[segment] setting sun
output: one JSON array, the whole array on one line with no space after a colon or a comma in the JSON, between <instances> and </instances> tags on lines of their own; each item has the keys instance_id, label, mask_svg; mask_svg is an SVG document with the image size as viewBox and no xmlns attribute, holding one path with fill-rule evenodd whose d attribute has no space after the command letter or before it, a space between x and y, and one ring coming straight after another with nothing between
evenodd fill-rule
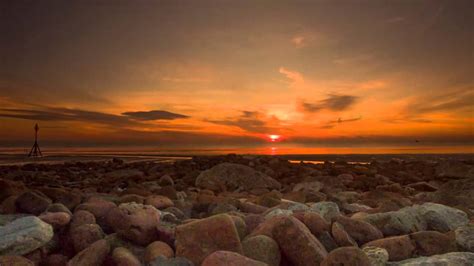
<instances>
[{"instance_id":1,"label":"setting sun","mask_svg":"<svg viewBox=\"0 0 474 266\"><path fill-rule=\"evenodd\" d=\"M280 140L281 138L281 136L279 135L270 135L268 136L270 140L270 141L275 142Z\"/></svg>"}]
</instances>

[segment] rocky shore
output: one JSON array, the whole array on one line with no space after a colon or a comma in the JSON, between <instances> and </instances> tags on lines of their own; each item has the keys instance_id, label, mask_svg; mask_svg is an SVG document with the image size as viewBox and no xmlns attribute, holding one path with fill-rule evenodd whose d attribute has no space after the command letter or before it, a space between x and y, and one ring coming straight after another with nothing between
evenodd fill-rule
<instances>
[{"instance_id":1,"label":"rocky shore","mask_svg":"<svg viewBox=\"0 0 474 266\"><path fill-rule=\"evenodd\" d=\"M474 265L474 160L401 160L373 161L368 164L350 164L344 161L326 162L322 164L294 163L280 157L227 155L195 157L173 163L142 162L126 163L118 158L104 162L84 162L53 164L30 164L19 166L0 166L0 265L154 265L251 265L468 265Z\"/></svg>"}]
</instances>

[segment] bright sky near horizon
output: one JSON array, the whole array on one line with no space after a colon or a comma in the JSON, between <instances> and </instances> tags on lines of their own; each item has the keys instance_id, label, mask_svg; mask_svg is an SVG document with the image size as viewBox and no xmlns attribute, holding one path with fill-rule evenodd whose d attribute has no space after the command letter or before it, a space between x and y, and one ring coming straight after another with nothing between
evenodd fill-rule
<instances>
[{"instance_id":1,"label":"bright sky near horizon","mask_svg":"<svg viewBox=\"0 0 474 266\"><path fill-rule=\"evenodd\" d=\"M180 147L230 146L241 147L258 146L267 143L304 147L326 146L405 145L420 143L428 145L463 146L470 150L474 145L473 116L474 89L474 1L376 1L262 1L98 1L3 1L0 5L0 146L30 145L34 123L40 123L40 137L49 145L151 145Z\"/></svg>"}]
</instances>

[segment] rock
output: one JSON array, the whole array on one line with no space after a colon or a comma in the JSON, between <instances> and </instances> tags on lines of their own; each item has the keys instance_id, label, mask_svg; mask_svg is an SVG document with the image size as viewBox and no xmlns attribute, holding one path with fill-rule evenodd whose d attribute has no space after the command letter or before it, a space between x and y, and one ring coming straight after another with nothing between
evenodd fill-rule
<instances>
[{"instance_id":1,"label":"rock","mask_svg":"<svg viewBox=\"0 0 474 266\"><path fill-rule=\"evenodd\" d=\"M411 257L414 253L415 247L411 241L410 237L407 235L402 236L396 236L375 240L368 243L363 246L366 247L373 246L385 249L388 252L390 261L397 261L407 259Z\"/></svg>"},{"instance_id":2,"label":"rock","mask_svg":"<svg viewBox=\"0 0 474 266\"><path fill-rule=\"evenodd\" d=\"M233 266L240 266L244 265L249 266L264 266L267 264L246 257L240 254L234 252L226 251L216 251L211 254L205 258L201 266L218 266L222 265Z\"/></svg>"},{"instance_id":3,"label":"rock","mask_svg":"<svg viewBox=\"0 0 474 266\"><path fill-rule=\"evenodd\" d=\"M121 203L129 203L133 202L141 204L143 204L146 198L140 195L132 194L127 194L122 196L121 196L118 202Z\"/></svg>"},{"instance_id":4,"label":"rock","mask_svg":"<svg viewBox=\"0 0 474 266\"><path fill-rule=\"evenodd\" d=\"M362 249L362 251L366 254L370 261L372 266L385 266L389 259L389 255L387 251L383 248L371 246L367 246Z\"/></svg>"},{"instance_id":5,"label":"rock","mask_svg":"<svg viewBox=\"0 0 474 266\"><path fill-rule=\"evenodd\" d=\"M167 258L171 258L174 257L174 252L173 250L167 243L159 241L155 241L150 244L146 247L145 253L144 260L147 264L155 260L157 257L162 256Z\"/></svg>"},{"instance_id":6,"label":"rock","mask_svg":"<svg viewBox=\"0 0 474 266\"><path fill-rule=\"evenodd\" d=\"M433 185L428 183L425 181L420 181L422 182L413 183L406 186L414 189L418 191L429 192L433 192L439 189L438 188L438 187L433 186Z\"/></svg>"},{"instance_id":7,"label":"rock","mask_svg":"<svg viewBox=\"0 0 474 266\"><path fill-rule=\"evenodd\" d=\"M276 266L280 265L281 257L280 251L277 242L271 238L267 236L263 235L258 235L252 237L246 238L243 242L242 240L243 254L247 257L259 261L263 262L271 266Z\"/></svg>"},{"instance_id":8,"label":"rock","mask_svg":"<svg viewBox=\"0 0 474 266\"><path fill-rule=\"evenodd\" d=\"M462 226L456 229L455 232L456 241L459 246L460 247L464 250L470 252L474 252L474 224L467 224L469 225Z\"/></svg>"},{"instance_id":9,"label":"rock","mask_svg":"<svg viewBox=\"0 0 474 266\"><path fill-rule=\"evenodd\" d=\"M96 224L84 224L79 226L75 227L70 230L70 235L74 248L77 253L85 249L95 242L99 240L104 238L104 234L100 226Z\"/></svg>"},{"instance_id":10,"label":"rock","mask_svg":"<svg viewBox=\"0 0 474 266\"><path fill-rule=\"evenodd\" d=\"M427 226L427 229L433 230L441 232L447 232L455 229L460 226L466 225L469 221L466 213L460 210L454 208L439 204L433 203L425 203L421 205L417 205L413 206L421 215L426 222Z\"/></svg>"},{"instance_id":11,"label":"rock","mask_svg":"<svg viewBox=\"0 0 474 266\"><path fill-rule=\"evenodd\" d=\"M427 229L426 221L419 212L415 209L411 207L406 207L397 211L393 211L389 212L366 215L366 216L360 219L371 224L377 228L386 236L390 236L407 234L419 231L422 231Z\"/></svg>"},{"instance_id":12,"label":"rock","mask_svg":"<svg viewBox=\"0 0 474 266\"><path fill-rule=\"evenodd\" d=\"M35 263L32 261L26 258L19 256L0 256L0 265L5 266L35 266Z\"/></svg>"},{"instance_id":13,"label":"rock","mask_svg":"<svg viewBox=\"0 0 474 266\"><path fill-rule=\"evenodd\" d=\"M176 228L175 225L171 225L163 223L159 224L156 229L158 238L159 240L164 242L174 248L175 246L175 232Z\"/></svg>"},{"instance_id":14,"label":"rock","mask_svg":"<svg viewBox=\"0 0 474 266\"><path fill-rule=\"evenodd\" d=\"M378 239L383 238L383 234L375 227L369 223L359 220L348 218L344 216L338 216L335 220L342 226L349 236L353 239L360 245L364 244L371 241Z\"/></svg>"},{"instance_id":15,"label":"rock","mask_svg":"<svg viewBox=\"0 0 474 266\"><path fill-rule=\"evenodd\" d=\"M159 179L158 184L161 186L174 186L174 182L172 178L168 175L164 175Z\"/></svg>"},{"instance_id":16,"label":"rock","mask_svg":"<svg viewBox=\"0 0 474 266\"><path fill-rule=\"evenodd\" d=\"M314 235L312 235L308 228L296 218L282 216L281 221L277 223L273 231L274 238L277 242L282 251L290 262L297 266L300 265L319 265L327 255L327 252L325 248Z\"/></svg>"},{"instance_id":17,"label":"rock","mask_svg":"<svg viewBox=\"0 0 474 266\"><path fill-rule=\"evenodd\" d=\"M173 201L167 197L159 195L154 195L147 197L144 202L145 205L149 205L153 206L158 209L164 209L169 207L173 207L174 205Z\"/></svg>"},{"instance_id":18,"label":"rock","mask_svg":"<svg viewBox=\"0 0 474 266\"><path fill-rule=\"evenodd\" d=\"M96 222L95 216L91 213L85 210L79 210L75 212L74 212L70 225L70 227L71 229L79 226L85 224L95 224Z\"/></svg>"},{"instance_id":19,"label":"rock","mask_svg":"<svg viewBox=\"0 0 474 266\"><path fill-rule=\"evenodd\" d=\"M247 227L244 219L238 216L232 215L231 216L231 217L237 230L239 237L239 239L243 240L246 236L248 234L247 229Z\"/></svg>"},{"instance_id":20,"label":"rock","mask_svg":"<svg viewBox=\"0 0 474 266\"><path fill-rule=\"evenodd\" d=\"M176 229L176 256L182 256L187 258L197 265L200 265L207 256L215 251L223 250L241 253L243 252L238 233L232 218L226 214L220 214L178 226Z\"/></svg>"},{"instance_id":21,"label":"rock","mask_svg":"<svg viewBox=\"0 0 474 266\"><path fill-rule=\"evenodd\" d=\"M269 219L276 216L291 216L293 213L293 211L289 210L281 209L278 208L274 209L270 209L270 211L265 215L265 219Z\"/></svg>"},{"instance_id":22,"label":"rock","mask_svg":"<svg viewBox=\"0 0 474 266\"><path fill-rule=\"evenodd\" d=\"M269 208L255 204L248 202L240 202L239 205L239 209L243 212L249 213L258 214L265 212Z\"/></svg>"},{"instance_id":23,"label":"rock","mask_svg":"<svg viewBox=\"0 0 474 266\"><path fill-rule=\"evenodd\" d=\"M466 252L451 252L453 253L448 253L440 255L436 255L429 257L421 257L409 259L393 263L387 264L390 266L426 266L430 265L455 266L463 266L474 265L474 253Z\"/></svg>"},{"instance_id":24,"label":"rock","mask_svg":"<svg viewBox=\"0 0 474 266\"><path fill-rule=\"evenodd\" d=\"M15 220L26 217L30 216L32 215L26 214L7 214L1 215L0 213L0 226L3 226L8 224Z\"/></svg>"},{"instance_id":25,"label":"rock","mask_svg":"<svg viewBox=\"0 0 474 266\"><path fill-rule=\"evenodd\" d=\"M64 255L60 254L49 254L42 263L43 264L49 266L66 266L68 261L68 257Z\"/></svg>"},{"instance_id":26,"label":"rock","mask_svg":"<svg viewBox=\"0 0 474 266\"><path fill-rule=\"evenodd\" d=\"M317 239L321 242L328 252L329 252L337 248L338 248L338 246L336 242L329 232L328 231L324 231L317 236Z\"/></svg>"},{"instance_id":27,"label":"rock","mask_svg":"<svg viewBox=\"0 0 474 266\"><path fill-rule=\"evenodd\" d=\"M113 250L112 255L112 259L114 263L114 265L119 266L141 266L141 264L139 260L132 252L125 248L121 247L118 247Z\"/></svg>"},{"instance_id":28,"label":"rock","mask_svg":"<svg viewBox=\"0 0 474 266\"><path fill-rule=\"evenodd\" d=\"M262 195L258 198L256 202L258 205L270 208L274 207L280 204L281 202L281 196L279 195L275 195L275 193L270 192Z\"/></svg>"},{"instance_id":29,"label":"rock","mask_svg":"<svg viewBox=\"0 0 474 266\"><path fill-rule=\"evenodd\" d=\"M53 230L52 226L42 221L39 218L32 216L22 218L18 219L4 226L0 227L0 255L23 255L43 246L51 240L53 236Z\"/></svg>"},{"instance_id":30,"label":"rock","mask_svg":"<svg viewBox=\"0 0 474 266\"><path fill-rule=\"evenodd\" d=\"M340 215L339 207L336 203L327 201L328 202L320 202L313 204L310 206L310 210L315 212L321 215L326 221L331 222L333 218L334 218Z\"/></svg>"},{"instance_id":31,"label":"rock","mask_svg":"<svg viewBox=\"0 0 474 266\"><path fill-rule=\"evenodd\" d=\"M330 225L322 216L317 213L313 212L304 212L302 213L296 213L294 216L306 225L306 226L310 231L311 233L317 237L326 231L329 231L330 227Z\"/></svg>"},{"instance_id":32,"label":"rock","mask_svg":"<svg viewBox=\"0 0 474 266\"><path fill-rule=\"evenodd\" d=\"M106 220L107 216L107 215L113 208L118 207L114 203L110 201L104 200L100 198L93 197L84 203L81 204L76 207L75 211L81 210L85 210L91 213L95 216L97 223L98 223L103 226L107 224Z\"/></svg>"},{"instance_id":33,"label":"rock","mask_svg":"<svg viewBox=\"0 0 474 266\"><path fill-rule=\"evenodd\" d=\"M117 170L110 172L106 173L104 176L105 179L112 180L124 180L136 178L141 178L145 175L144 174L142 171L135 169L119 169L121 170Z\"/></svg>"},{"instance_id":34,"label":"rock","mask_svg":"<svg viewBox=\"0 0 474 266\"><path fill-rule=\"evenodd\" d=\"M123 203L109 212L107 216L107 221L111 228L121 236L131 241L140 245L146 245L156 240L156 227L159 223L160 219L160 213L154 206L131 203Z\"/></svg>"},{"instance_id":35,"label":"rock","mask_svg":"<svg viewBox=\"0 0 474 266\"><path fill-rule=\"evenodd\" d=\"M213 215L237 211L237 209L234 205L227 203L218 203L210 206L209 207L209 212L211 216Z\"/></svg>"},{"instance_id":36,"label":"rock","mask_svg":"<svg viewBox=\"0 0 474 266\"><path fill-rule=\"evenodd\" d=\"M410 237L415 244L416 248L415 254L422 256L428 256L446 253L453 251L453 244L451 238L446 235L436 231L422 231L411 234Z\"/></svg>"},{"instance_id":37,"label":"rock","mask_svg":"<svg viewBox=\"0 0 474 266\"><path fill-rule=\"evenodd\" d=\"M469 165L459 161L441 161L435 170L436 174L437 177L444 178L457 178L461 179L466 178L474 178L474 167L471 165Z\"/></svg>"},{"instance_id":38,"label":"rock","mask_svg":"<svg viewBox=\"0 0 474 266\"><path fill-rule=\"evenodd\" d=\"M338 245L340 247L344 247L351 246L358 247L358 245L352 237L345 231L343 226L339 223L337 222L333 222L331 232L334 239Z\"/></svg>"},{"instance_id":39,"label":"rock","mask_svg":"<svg viewBox=\"0 0 474 266\"><path fill-rule=\"evenodd\" d=\"M305 182L299 183L294 186L292 191L296 192L299 191L309 191L318 192L322 189L324 185L321 182L315 181L311 182Z\"/></svg>"},{"instance_id":40,"label":"rock","mask_svg":"<svg viewBox=\"0 0 474 266\"><path fill-rule=\"evenodd\" d=\"M72 216L72 213L69 208L68 208L64 205L60 203L54 203L50 205L49 206L45 212L55 213L59 212L63 212L68 214Z\"/></svg>"},{"instance_id":41,"label":"rock","mask_svg":"<svg viewBox=\"0 0 474 266\"><path fill-rule=\"evenodd\" d=\"M20 195L16 200L16 207L22 211L28 213L36 215L38 215L46 210L51 203L52 203L51 199L47 198L46 196L42 195L38 192L32 191L27 191Z\"/></svg>"},{"instance_id":42,"label":"rock","mask_svg":"<svg viewBox=\"0 0 474 266\"><path fill-rule=\"evenodd\" d=\"M110 251L110 247L107 241L102 239L97 241L88 247L77 254L68 262L68 266L101 266L104 261L106 257Z\"/></svg>"},{"instance_id":43,"label":"rock","mask_svg":"<svg viewBox=\"0 0 474 266\"><path fill-rule=\"evenodd\" d=\"M274 189L279 189L281 185L279 182L270 177L247 166L239 164L229 163L222 163L200 173L196 180L196 186L202 188L209 189L215 191L220 191L227 190L231 191L238 190L242 190L249 191L253 189L263 188Z\"/></svg>"},{"instance_id":44,"label":"rock","mask_svg":"<svg viewBox=\"0 0 474 266\"><path fill-rule=\"evenodd\" d=\"M108 235L103 239L106 240L112 250L117 249L115 248L121 247L125 248L131 252L134 256L138 258L143 259L145 252L145 247L137 245L127 240L122 238L116 233L113 233Z\"/></svg>"},{"instance_id":45,"label":"rock","mask_svg":"<svg viewBox=\"0 0 474 266\"><path fill-rule=\"evenodd\" d=\"M356 247L340 247L330 252L321 264L321 266L331 266L348 265L367 266L371 266L371 262L367 256L363 251Z\"/></svg>"},{"instance_id":46,"label":"rock","mask_svg":"<svg viewBox=\"0 0 474 266\"><path fill-rule=\"evenodd\" d=\"M45 222L55 227L56 228L65 226L69 223L71 219L71 215L65 212L46 212L37 217L39 218Z\"/></svg>"},{"instance_id":47,"label":"rock","mask_svg":"<svg viewBox=\"0 0 474 266\"><path fill-rule=\"evenodd\" d=\"M468 179L457 180L453 180L443 184L439 188L436 192L432 193L432 201L442 204L455 207L460 206L471 209L474 209L474 178L466 178Z\"/></svg>"},{"instance_id":48,"label":"rock","mask_svg":"<svg viewBox=\"0 0 474 266\"><path fill-rule=\"evenodd\" d=\"M187 259L182 257L166 258L162 256L159 256L153 261L148 264L148 266L194 266L194 264L190 261Z\"/></svg>"},{"instance_id":49,"label":"rock","mask_svg":"<svg viewBox=\"0 0 474 266\"><path fill-rule=\"evenodd\" d=\"M76 189L68 191L64 189L60 188L54 188L49 187L45 188L40 188L39 190L54 201L55 203L62 204L70 210L73 210L76 206L80 204L82 200L82 193L78 190Z\"/></svg>"}]
</instances>

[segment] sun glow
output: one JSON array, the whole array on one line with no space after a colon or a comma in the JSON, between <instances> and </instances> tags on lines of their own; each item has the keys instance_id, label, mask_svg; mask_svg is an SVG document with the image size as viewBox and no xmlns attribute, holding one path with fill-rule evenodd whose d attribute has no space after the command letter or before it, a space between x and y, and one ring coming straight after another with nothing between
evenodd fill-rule
<instances>
[{"instance_id":1,"label":"sun glow","mask_svg":"<svg viewBox=\"0 0 474 266\"><path fill-rule=\"evenodd\" d=\"M281 136L279 135L269 135L268 138L269 138L271 142L275 142L281 139Z\"/></svg>"}]
</instances>

